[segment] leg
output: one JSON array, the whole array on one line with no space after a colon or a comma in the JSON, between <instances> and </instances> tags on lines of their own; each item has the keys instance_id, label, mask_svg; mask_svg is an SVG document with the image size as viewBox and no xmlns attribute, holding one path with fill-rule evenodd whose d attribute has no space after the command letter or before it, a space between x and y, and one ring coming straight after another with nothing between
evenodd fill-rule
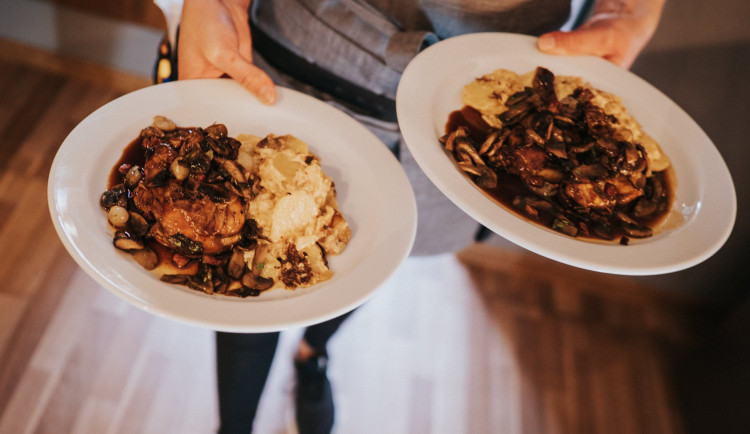
<instances>
[{"instance_id":1,"label":"leg","mask_svg":"<svg viewBox=\"0 0 750 434\"><path fill-rule=\"evenodd\" d=\"M295 403L297 424L300 434L327 434L331 432L334 421L334 406L331 386L326 374L327 360L326 345L328 341L351 312L328 321L307 328L300 342L295 360L295 368L297 376Z\"/></svg>"},{"instance_id":2,"label":"leg","mask_svg":"<svg viewBox=\"0 0 750 434\"><path fill-rule=\"evenodd\" d=\"M242 334L234 333L216 332L217 371L220 419L220 434L242 433L246 434L251 432L254 419L260 399L274 356L278 342L279 333Z\"/></svg>"},{"instance_id":3,"label":"leg","mask_svg":"<svg viewBox=\"0 0 750 434\"><path fill-rule=\"evenodd\" d=\"M325 350L327 342L333 335L339 327L348 317L353 311L351 311L340 316L321 323L309 326L304 333L303 339L314 351L321 351ZM302 356L303 360L305 358L303 354L298 354L298 356Z\"/></svg>"}]
</instances>

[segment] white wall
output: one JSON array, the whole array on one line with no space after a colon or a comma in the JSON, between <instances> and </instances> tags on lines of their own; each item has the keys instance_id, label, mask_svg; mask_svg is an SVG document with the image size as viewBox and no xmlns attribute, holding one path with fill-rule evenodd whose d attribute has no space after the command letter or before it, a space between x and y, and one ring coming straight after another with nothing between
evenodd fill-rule
<instances>
[{"instance_id":1,"label":"white wall","mask_svg":"<svg viewBox=\"0 0 750 434\"><path fill-rule=\"evenodd\" d=\"M158 45L164 33L154 29L83 13L56 6L49 3L32 0L0 0L0 37L16 41L51 51L111 66L124 71L150 78L156 57Z\"/></svg>"}]
</instances>

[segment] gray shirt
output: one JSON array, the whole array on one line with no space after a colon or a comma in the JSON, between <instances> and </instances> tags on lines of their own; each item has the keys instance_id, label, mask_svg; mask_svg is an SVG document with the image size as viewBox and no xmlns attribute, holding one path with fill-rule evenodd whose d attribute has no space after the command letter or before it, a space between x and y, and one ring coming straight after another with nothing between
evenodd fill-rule
<instances>
[{"instance_id":1,"label":"gray shirt","mask_svg":"<svg viewBox=\"0 0 750 434\"><path fill-rule=\"evenodd\" d=\"M536 35L561 28L571 17L571 0L254 0L251 15L252 26L296 55L344 80L390 99L394 99L400 75L410 60L424 47L439 40L460 34L488 31L499 31ZM575 15L580 11L579 1L574 1ZM284 71L293 76L295 71Z\"/></svg>"}]
</instances>

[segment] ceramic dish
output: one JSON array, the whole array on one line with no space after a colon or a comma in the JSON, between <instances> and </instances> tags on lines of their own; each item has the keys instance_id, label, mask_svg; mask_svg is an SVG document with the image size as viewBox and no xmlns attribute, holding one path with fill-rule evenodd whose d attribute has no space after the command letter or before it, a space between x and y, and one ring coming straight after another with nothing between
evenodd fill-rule
<instances>
[{"instance_id":1,"label":"ceramic dish","mask_svg":"<svg viewBox=\"0 0 750 434\"><path fill-rule=\"evenodd\" d=\"M416 204L408 179L395 158L377 138L352 118L329 105L295 91L279 88L277 104L264 106L232 80L207 79L175 82L142 89L114 100L91 114L72 131L60 148L53 163L48 186L48 202L54 225L65 247L81 267L104 287L131 303L154 314L210 329L241 332L264 332L321 322L353 309L369 298L398 267L410 252L416 229ZM103 210L99 206L99 197L106 187L108 174L124 149L156 115L164 115L182 126L207 126L215 122L225 123L231 136L246 133L261 136L291 134L306 142L321 159L323 169L335 181L340 209L353 229L351 242L341 255L328 258L334 274L330 280L306 289L269 291L258 297L241 298L206 295L181 286L162 283L156 275L143 269L127 255L112 246L112 233Z\"/></svg>"},{"instance_id":2,"label":"ceramic dish","mask_svg":"<svg viewBox=\"0 0 750 434\"><path fill-rule=\"evenodd\" d=\"M724 244L733 227L736 213L736 197L733 183L725 163L711 140L683 110L658 90L632 73L602 59L589 56L564 57L543 54L535 48L535 37L500 33L482 33L450 38L425 49L407 66L396 95L398 120L406 143L414 158L432 182L460 208L494 232L516 244L541 255L573 266L596 271L628 275L648 275L672 272L696 265L712 255ZM543 66L557 75L580 76L595 87L619 95L627 109L657 141L671 160L676 177L676 196L669 214L653 237L633 241L627 246L587 241L568 237L530 222L503 208L486 195L458 170L437 141L444 133L449 114L461 108L461 90L469 82L498 68L510 69L520 74L534 70L538 66Z\"/></svg>"}]
</instances>

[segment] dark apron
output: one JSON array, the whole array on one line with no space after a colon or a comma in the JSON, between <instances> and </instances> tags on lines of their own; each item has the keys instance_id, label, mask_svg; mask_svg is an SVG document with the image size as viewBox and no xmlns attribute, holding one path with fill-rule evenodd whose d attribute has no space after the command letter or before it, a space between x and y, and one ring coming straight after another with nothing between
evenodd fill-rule
<instances>
[{"instance_id":1,"label":"dark apron","mask_svg":"<svg viewBox=\"0 0 750 434\"><path fill-rule=\"evenodd\" d=\"M299 80L371 112L382 119L395 120L394 100L401 73L412 58L423 48L442 39L465 33L489 31L499 31L536 35L559 28L569 19L571 12L570 0L341 0L254 0L251 12L254 49L270 62L272 66Z\"/></svg>"}]
</instances>

